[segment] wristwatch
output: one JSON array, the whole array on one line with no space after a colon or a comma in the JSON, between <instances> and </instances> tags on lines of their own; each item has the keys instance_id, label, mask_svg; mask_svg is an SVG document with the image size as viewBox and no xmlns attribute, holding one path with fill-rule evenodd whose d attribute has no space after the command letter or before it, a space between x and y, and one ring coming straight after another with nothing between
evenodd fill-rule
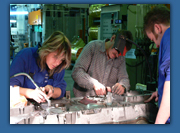
<instances>
[{"instance_id":1,"label":"wristwatch","mask_svg":"<svg viewBox=\"0 0 180 133\"><path fill-rule=\"evenodd\" d=\"M124 89L124 93L126 93L126 88L123 84L122 86Z\"/></svg>"},{"instance_id":2,"label":"wristwatch","mask_svg":"<svg viewBox=\"0 0 180 133\"><path fill-rule=\"evenodd\" d=\"M54 86L52 92L53 94L54 92Z\"/></svg>"}]
</instances>

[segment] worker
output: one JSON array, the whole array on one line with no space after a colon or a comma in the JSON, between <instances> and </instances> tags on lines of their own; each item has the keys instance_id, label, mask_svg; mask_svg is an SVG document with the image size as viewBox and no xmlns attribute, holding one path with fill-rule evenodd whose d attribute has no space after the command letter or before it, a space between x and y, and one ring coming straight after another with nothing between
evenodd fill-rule
<instances>
[{"instance_id":1,"label":"worker","mask_svg":"<svg viewBox=\"0 0 180 133\"><path fill-rule=\"evenodd\" d=\"M144 102L148 102L155 98L155 101L158 101L158 106L159 108L156 119L155 124L161 124L170 123L170 10L164 6L160 7L157 6L147 13L144 18L144 30L149 39L155 43L158 48L159 46L159 56L158 75L159 75L158 80L158 91L154 92L150 98L146 101Z\"/></svg>"},{"instance_id":2,"label":"worker","mask_svg":"<svg viewBox=\"0 0 180 133\"><path fill-rule=\"evenodd\" d=\"M68 39L62 32L58 31L56 31L43 43L41 47L40 48L38 44L34 47L29 48L25 48L18 52L11 64L10 69L10 77L18 73L27 73L41 89L41 90L37 89L34 85L27 77L23 76L19 76L11 78L10 79L10 86L19 86L20 95L24 96L28 99L32 99L39 103L45 102L46 100L44 99L49 98L58 99L63 97L65 94L65 90L67 85L65 81L64 82L65 68L66 68L70 65L71 59L71 47L70 43ZM45 98L43 94L45 93L47 97Z\"/></svg>"},{"instance_id":3,"label":"worker","mask_svg":"<svg viewBox=\"0 0 180 133\"><path fill-rule=\"evenodd\" d=\"M130 87L128 75L126 69L125 55L127 51L131 49L132 45L132 44L127 42L125 47L124 48L122 53L122 50L119 54L119 50L114 47L115 40L116 36L120 33L132 40L132 34L130 31L122 30L118 30L108 41L96 40L90 42L84 47L73 68L72 73L72 77L74 81L73 91L76 98L77 97L94 96L105 95L107 92L106 88L113 93L120 95L124 94L125 92L129 90ZM117 44L120 45L122 44Z\"/></svg>"}]
</instances>

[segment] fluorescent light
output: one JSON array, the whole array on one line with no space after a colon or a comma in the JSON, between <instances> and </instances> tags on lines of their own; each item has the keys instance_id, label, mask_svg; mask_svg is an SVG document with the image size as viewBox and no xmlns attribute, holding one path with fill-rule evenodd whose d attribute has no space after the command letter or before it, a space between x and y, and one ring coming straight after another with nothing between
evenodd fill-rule
<instances>
[{"instance_id":1,"label":"fluorescent light","mask_svg":"<svg viewBox=\"0 0 180 133\"><path fill-rule=\"evenodd\" d=\"M28 13L28 11L25 11L21 12L10 12L10 15L27 15Z\"/></svg>"},{"instance_id":2,"label":"fluorescent light","mask_svg":"<svg viewBox=\"0 0 180 133\"><path fill-rule=\"evenodd\" d=\"M16 20L10 20L11 23L16 23Z\"/></svg>"}]
</instances>

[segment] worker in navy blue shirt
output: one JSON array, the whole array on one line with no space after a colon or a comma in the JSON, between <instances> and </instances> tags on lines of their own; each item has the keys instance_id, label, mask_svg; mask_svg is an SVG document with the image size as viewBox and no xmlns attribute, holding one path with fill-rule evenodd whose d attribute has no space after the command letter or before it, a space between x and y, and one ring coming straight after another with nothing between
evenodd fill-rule
<instances>
[{"instance_id":1,"label":"worker in navy blue shirt","mask_svg":"<svg viewBox=\"0 0 180 133\"><path fill-rule=\"evenodd\" d=\"M46 94L47 98L59 99L60 98L64 96L67 84L64 80L65 70L65 68L68 68L70 64L71 60L71 47L70 43L68 39L62 32L58 31L56 31L43 43L41 47L38 46L29 48L22 49L20 52L18 52L11 64L10 69L10 77L18 73L27 73L41 89L42 91L36 88L34 84L32 83L30 79L25 76L18 76L11 78L10 79L10 86L19 86L20 94L20 95L24 96L28 99L32 99L39 103L44 102L46 101L43 95L42 96L42 92Z\"/></svg>"},{"instance_id":2,"label":"worker in navy blue shirt","mask_svg":"<svg viewBox=\"0 0 180 133\"><path fill-rule=\"evenodd\" d=\"M154 92L150 98L146 101L144 102L148 102L154 98L155 98L155 101L158 101L159 110L158 111L156 119L155 124L161 124L170 123L170 10L163 6L161 7L156 7L149 11L144 18L144 29L149 39L155 43L158 48L159 46L159 56L158 75L159 75L158 80L158 91Z\"/></svg>"}]
</instances>

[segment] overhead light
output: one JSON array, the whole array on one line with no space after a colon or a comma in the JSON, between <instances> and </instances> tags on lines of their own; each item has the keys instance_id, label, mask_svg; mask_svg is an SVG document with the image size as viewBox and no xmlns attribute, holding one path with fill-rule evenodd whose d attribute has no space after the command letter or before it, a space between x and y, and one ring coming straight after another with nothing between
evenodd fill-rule
<instances>
[{"instance_id":1,"label":"overhead light","mask_svg":"<svg viewBox=\"0 0 180 133\"><path fill-rule=\"evenodd\" d=\"M10 20L11 23L16 23L18 21L14 20Z\"/></svg>"},{"instance_id":2,"label":"overhead light","mask_svg":"<svg viewBox=\"0 0 180 133\"><path fill-rule=\"evenodd\" d=\"M25 11L21 12L10 12L10 15L27 15L28 13L28 11Z\"/></svg>"}]
</instances>

